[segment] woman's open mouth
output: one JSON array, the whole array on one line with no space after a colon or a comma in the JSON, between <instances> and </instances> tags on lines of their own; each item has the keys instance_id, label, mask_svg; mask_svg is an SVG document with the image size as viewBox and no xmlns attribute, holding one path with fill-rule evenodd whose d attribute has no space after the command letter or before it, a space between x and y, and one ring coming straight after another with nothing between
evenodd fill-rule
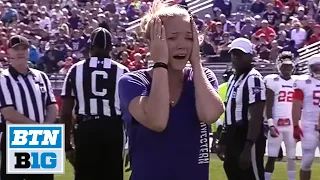
<instances>
[{"instance_id":1,"label":"woman's open mouth","mask_svg":"<svg viewBox=\"0 0 320 180\"><path fill-rule=\"evenodd\" d=\"M186 55L177 55L173 56L175 59L182 60L186 58Z\"/></svg>"}]
</instances>

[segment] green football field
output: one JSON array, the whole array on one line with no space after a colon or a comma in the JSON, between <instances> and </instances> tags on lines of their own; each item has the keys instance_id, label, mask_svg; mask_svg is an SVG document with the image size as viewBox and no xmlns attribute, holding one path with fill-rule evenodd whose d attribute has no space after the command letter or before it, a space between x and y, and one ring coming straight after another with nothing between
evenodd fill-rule
<instances>
[{"instance_id":1,"label":"green football field","mask_svg":"<svg viewBox=\"0 0 320 180\"><path fill-rule=\"evenodd\" d=\"M211 159L210 170L210 180L227 180L226 175L225 177L224 170L222 164L222 162L213 155ZM286 163L284 162L277 162L276 165L275 172L272 178L272 180L283 180L287 179L286 168ZM66 163L66 173L63 175L56 175L56 176L55 180L73 180L73 170L69 163ZM320 159L316 158L312 168L313 169L313 173L311 179L314 180L320 180L320 170L319 172L320 166L319 160ZM297 179L298 177L298 172L300 167L300 163L298 160L297 165ZM125 173L125 180L129 180L129 173Z\"/></svg>"}]
</instances>

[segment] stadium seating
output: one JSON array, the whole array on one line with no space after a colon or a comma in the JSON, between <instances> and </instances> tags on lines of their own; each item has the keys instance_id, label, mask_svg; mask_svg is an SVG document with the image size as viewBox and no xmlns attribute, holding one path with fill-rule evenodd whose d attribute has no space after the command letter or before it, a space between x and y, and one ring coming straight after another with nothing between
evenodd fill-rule
<instances>
[{"instance_id":1,"label":"stadium seating","mask_svg":"<svg viewBox=\"0 0 320 180\"><path fill-rule=\"evenodd\" d=\"M212 14L212 10L211 9L213 5L212 0L186 0L187 4L188 2L188 7L189 11L193 14L197 14L200 17L204 17L205 14ZM133 21L132 20L129 24L128 22L129 27L125 30L128 31L135 31L139 29L140 22L141 18L138 19Z\"/></svg>"}]
</instances>

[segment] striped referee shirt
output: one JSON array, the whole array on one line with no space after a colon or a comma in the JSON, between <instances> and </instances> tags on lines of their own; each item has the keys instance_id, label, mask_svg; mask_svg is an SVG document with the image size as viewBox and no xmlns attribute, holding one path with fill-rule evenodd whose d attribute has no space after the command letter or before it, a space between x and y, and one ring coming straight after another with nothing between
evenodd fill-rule
<instances>
[{"instance_id":1,"label":"striped referee shirt","mask_svg":"<svg viewBox=\"0 0 320 180\"><path fill-rule=\"evenodd\" d=\"M84 60L77 63L71 67L65 79L62 91L61 98L72 98L76 99L75 112L76 115L90 115L95 116L95 115L112 117L113 116L121 115L120 106L119 96L118 92L117 83L121 75L127 72L129 72L128 68L110 59L106 58L91 57L90 59Z\"/></svg>"},{"instance_id":2,"label":"striped referee shirt","mask_svg":"<svg viewBox=\"0 0 320 180\"><path fill-rule=\"evenodd\" d=\"M51 105L56 103L55 97L52 89L51 84L46 74L40 71L35 69L29 68L27 74L22 74L17 71L11 66L7 69L2 71L0 78L0 108L8 107L9 106L14 106L15 110L22 114L26 117L37 122L41 123L45 120L47 108L47 106Z\"/></svg>"},{"instance_id":3,"label":"striped referee shirt","mask_svg":"<svg viewBox=\"0 0 320 180\"><path fill-rule=\"evenodd\" d=\"M234 75L230 77L228 84L227 96L225 116L226 121L226 125L234 125L239 123L243 123L243 121L248 121L250 118L249 109L249 105L258 102L266 100L266 89L262 75L254 68L250 70L250 71L239 76L238 77Z\"/></svg>"}]
</instances>

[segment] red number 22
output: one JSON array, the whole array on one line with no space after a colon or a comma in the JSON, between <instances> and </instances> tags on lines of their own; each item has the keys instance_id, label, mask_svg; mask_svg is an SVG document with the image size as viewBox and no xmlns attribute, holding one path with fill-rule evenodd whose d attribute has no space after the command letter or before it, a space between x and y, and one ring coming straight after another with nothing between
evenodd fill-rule
<instances>
[{"instance_id":1,"label":"red number 22","mask_svg":"<svg viewBox=\"0 0 320 180\"><path fill-rule=\"evenodd\" d=\"M291 91L286 92L288 91L280 91L279 93L278 102L292 102L293 100L293 93L295 92ZM319 97L320 99L320 95L319 93ZM320 94L320 91L319 92Z\"/></svg>"}]
</instances>

